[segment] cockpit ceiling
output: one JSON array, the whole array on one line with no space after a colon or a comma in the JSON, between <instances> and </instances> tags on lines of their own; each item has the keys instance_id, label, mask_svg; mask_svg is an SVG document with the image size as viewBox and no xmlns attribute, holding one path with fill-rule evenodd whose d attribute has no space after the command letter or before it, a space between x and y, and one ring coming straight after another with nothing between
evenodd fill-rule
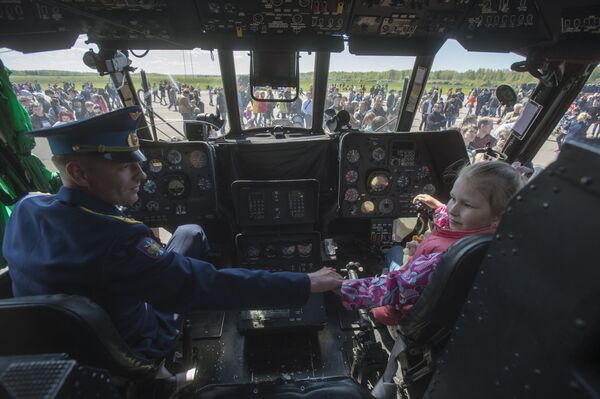
<instances>
[{"instance_id":1,"label":"cockpit ceiling","mask_svg":"<svg viewBox=\"0 0 600 399\"><path fill-rule=\"evenodd\" d=\"M115 48L160 49L195 48L244 50L255 49L319 51L342 51L344 39L348 41L350 51L358 54L433 55L448 38L457 39L467 50L527 53L536 49L560 57L562 52L568 52L571 59L600 59L600 5L597 0L570 0L558 1L536 0L260 0L256 1L242 0L217 1L195 0L0 0L0 46L30 52L70 47L78 35L86 33L92 42Z\"/></svg>"}]
</instances>

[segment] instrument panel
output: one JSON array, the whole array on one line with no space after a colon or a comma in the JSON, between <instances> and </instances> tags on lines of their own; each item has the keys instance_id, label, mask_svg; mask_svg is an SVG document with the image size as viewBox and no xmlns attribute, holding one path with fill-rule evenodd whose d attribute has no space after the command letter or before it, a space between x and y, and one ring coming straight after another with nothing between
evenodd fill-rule
<instances>
[{"instance_id":1,"label":"instrument panel","mask_svg":"<svg viewBox=\"0 0 600 399\"><path fill-rule=\"evenodd\" d=\"M139 193L139 200L125 211L128 215L143 222L150 227L173 226L189 223L199 222L216 217L216 198L213 149L207 144L200 142L176 143L150 142L142 142L142 151L148 160L141 166L148 177L141 185Z\"/></svg>"},{"instance_id":2,"label":"instrument panel","mask_svg":"<svg viewBox=\"0 0 600 399\"><path fill-rule=\"evenodd\" d=\"M404 134L386 133L380 134L350 133L341 138L340 149L340 181L339 202L343 218L391 218L411 216L415 215L415 209L411 198L420 193L437 194L439 184L432 161L422 139L427 134Z\"/></svg>"},{"instance_id":3,"label":"instrument panel","mask_svg":"<svg viewBox=\"0 0 600 399\"><path fill-rule=\"evenodd\" d=\"M237 224L242 227L311 224L316 223L318 204L318 194L319 186L316 179L302 179L300 180L271 180L267 181L237 180L232 183L232 190L236 208Z\"/></svg>"},{"instance_id":4,"label":"instrument panel","mask_svg":"<svg viewBox=\"0 0 600 399\"><path fill-rule=\"evenodd\" d=\"M307 272L312 272L321 267L320 235L317 231L306 233L280 234L277 235L271 234L260 235L256 234L238 234L236 238L236 244L239 262L241 266L249 268L257 268L272 271Z\"/></svg>"}]
</instances>

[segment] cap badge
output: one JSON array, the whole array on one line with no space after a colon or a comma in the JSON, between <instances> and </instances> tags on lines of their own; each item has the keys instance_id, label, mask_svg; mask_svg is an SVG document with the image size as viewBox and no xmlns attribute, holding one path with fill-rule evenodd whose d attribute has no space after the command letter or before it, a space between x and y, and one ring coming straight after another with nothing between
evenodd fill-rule
<instances>
[{"instance_id":1,"label":"cap badge","mask_svg":"<svg viewBox=\"0 0 600 399\"><path fill-rule=\"evenodd\" d=\"M140 119L139 118L142 114L142 112L141 112L137 111L139 112L131 112L130 111L129 116L134 120Z\"/></svg>"}]
</instances>

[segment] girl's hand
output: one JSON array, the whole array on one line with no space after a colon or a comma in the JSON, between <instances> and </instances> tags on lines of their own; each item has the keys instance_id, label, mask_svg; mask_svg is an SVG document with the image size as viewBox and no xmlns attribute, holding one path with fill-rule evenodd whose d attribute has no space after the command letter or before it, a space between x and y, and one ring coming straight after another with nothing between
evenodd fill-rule
<instances>
[{"instance_id":1,"label":"girl's hand","mask_svg":"<svg viewBox=\"0 0 600 399\"><path fill-rule=\"evenodd\" d=\"M444 204L433 197L427 194L419 194L413 198L412 202L415 203L419 201L426 205L427 206L432 209L436 209L443 205Z\"/></svg>"}]
</instances>

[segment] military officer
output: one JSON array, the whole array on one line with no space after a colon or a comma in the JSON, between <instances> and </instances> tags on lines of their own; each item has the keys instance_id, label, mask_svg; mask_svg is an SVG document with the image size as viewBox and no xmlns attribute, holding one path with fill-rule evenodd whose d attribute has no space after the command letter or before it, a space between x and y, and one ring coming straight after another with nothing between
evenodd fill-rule
<instances>
[{"instance_id":1,"label":"military officer","mask_svg":"<svg viewBox=\"0 0 600 399\"><path fill-rule=\"evenodd\" d=\"M28 195L17 204L7 225L2 250L8 262L15 296L62 293L86 296L104 308L127 343L135 350L149 357L162 357L169 351L178 334L177 314L193 310L225 310L277 305L298 306L305 303L311 292L323 292L340 287L342 278L333 269L325 268L310 274L285 272L271 273L265 271L240 269L216 269L212 264L184 254L199 255L208 243L200 226L187 226L183 233L177 231L174 235L175 240L165 249L143 223L126 217L117 207L136 203L141 182L147 177L138 163L146 159L140 149L136 131L143 116L139 107L128 107L85 120L31 132L33 136L47 138L53 154L53 161L61 173L63 186L56 195Z\"/></svg>"}]
</instances>

